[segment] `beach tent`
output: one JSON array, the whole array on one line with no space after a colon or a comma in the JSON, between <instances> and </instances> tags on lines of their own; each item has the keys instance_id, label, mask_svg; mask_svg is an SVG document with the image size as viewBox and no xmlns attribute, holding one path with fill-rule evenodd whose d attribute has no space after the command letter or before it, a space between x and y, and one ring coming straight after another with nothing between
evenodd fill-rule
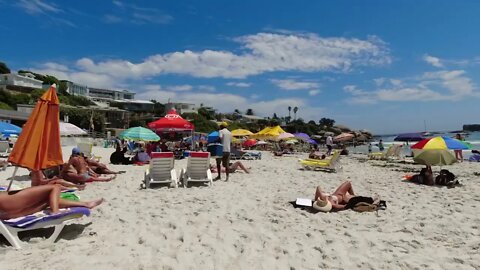
<instances>
[{"instance_id":1,"label":"beach tent","mask_svg":"<svg viewBox=\"0 0 480 270\"><path fill-rule=\"evenodd\" d=\"M148 123L148 127L153 130L157 132L167 132L172 131L176 132L183 131L194 131L194 125L188 121L184 119L179 115L177 113L175 109L172 109L162 118L153 122Z\"/></svg>"},{"instance_id":2,"label":"beach tent","mask_svg":"<svg viewBox=\"0 0 480 270\"><path fill-rule=\"evenodd\" d=\"M274 127L267 127L249 137L253 138L272 139L274 139L282 133L286 133L285 132L280 126L276 126Z\"/></svg>"},{"instance_id":3,"label":"beach tent","mask_svg":"<svg viewBox=\"0 0 480 270\"><path fill-rule=\"evenodd\" d=\"M39 170L63 164L62 149L61 150L59 123L59 101L56 92L56 86L54 83L39 99L34 109L28 119L9 156L8 161L16 166L13 175L15 176L19 166L33 170ZM9 191L14 178L13 176L8 189Z\"/></svg>"},{"instance_id":4,"label":"beach tent","mask_svg":"<svg viewBox=\"0 0 480 270\"><path fill-rule=\"evenodd\" d=\"M19 135L21 132L22 130L23 129L15 125L9 123L3 122L0 121L0 134L1 134L6 137L8 137L11 135Z\"/></svg>"},{"instance_id":5,"label":"beach tent","mask_svg":"<svg viewBox=\"0 0 480 270\"><path fill-rule=\"evenodd\" d=\"M60 122L59 127L61 136L71 136L86 135L87 133L86 131L70 123Z\"/></svg>"}]
</instances>

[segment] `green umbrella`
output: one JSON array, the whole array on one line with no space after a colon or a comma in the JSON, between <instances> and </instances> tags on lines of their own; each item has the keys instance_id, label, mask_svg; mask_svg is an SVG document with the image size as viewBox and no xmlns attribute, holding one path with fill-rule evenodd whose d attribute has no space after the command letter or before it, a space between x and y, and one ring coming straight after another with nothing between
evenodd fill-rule
<instances>
[{"instance_id":1,"label":"green umbrella","mask_svg":"<svg viewBox=\"0 0 480 270\"><path fill-rule=\"evenodd\" d=\"M159 141L160 137L151 130L146 128L140 127L134 127L126 130L122 132L119 136L123 139L135 140L148 141Z\"/></svg>"},{"instance_id":2,"label":"green umbrella","mask_svg":"<svg viewBox=\"0 0 480 270\"><path fill-rule=\"evenodd\" d=\"M445 149L438 149L420 150L413 149L414 155L414 161L421 164L433 166L437 165L439 166L450 165L458 161L453 154L449 150Z\"/></svg>"}]
</instances>

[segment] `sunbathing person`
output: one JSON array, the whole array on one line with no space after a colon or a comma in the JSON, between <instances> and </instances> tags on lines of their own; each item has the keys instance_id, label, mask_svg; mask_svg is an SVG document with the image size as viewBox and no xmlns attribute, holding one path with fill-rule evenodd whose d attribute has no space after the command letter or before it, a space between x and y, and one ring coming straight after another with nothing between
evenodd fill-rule
<instances>
[{"instance_id":1,"label":"sunbathing person","mask_svg":"<svg viewBox=\"0 0 480 270\"><path fill-rule=\"evenodd\" d=\"M410 179L410 181L418 184L431 185L429 186L435 185L435 180L433 176L433 172L432 171L431 166L426 165L426 167L421 169L420 173L412 176Z\"/></svg>"},{"instance_id":2,"label":"sunbathing person","mask_svg":"<svg viewBox=\"0 0 480 270\"><path fill-rule=\"evenodd\" d=\"M330 194L323 191L320 186L317 187L315 193L315 201L313 205L313 208L319 211L325 212L336 211L353 208L354 205L359 202L365 202L371 204L379 203L379 199L374 199L370 197L357 196L354 191L352 185L351 181L346 181L340 185L334 193Z\"/></svg>"},{"instance_id":3,"label":"sunbathing person","mask_svg":"<svg viewBox=\"0 0 480 270\"><path fill-rule=\"evenodd\" d=\"M239 161L235 161L237 162L231 163L229 165L229 173L235 173L238 168L242 169L245 173L250 173L250 171ZM210 168L213 173L217 173L218 171L215 165L210 165ZM221 167L221 172L225 173L225 167Z\"/></svg>"},{"instance_id":4,"label":"sunbathing person","mask_svg":"<svg viewBox=\"0 0 480 270\"><path fill-rule=\"evenodd\" d=\"M63 179L75 183L98 182L105 182L113 180L116 176L110 177L100 177L96 173L89 169L88 165L83 157L82 157L78 148L72 148L72 154L67 164L64 165L61 175Z\"/></svg>"},{"instance_id":5,"label":"sunbathing person","mask_svg":"<svg viewBox=\"0 0 480 270\"><path fill-rule=\"evenodd\" d=\"M81 156L83 157L89 168L93 170L96 174L118 174L122 172L117 172L109 170L106 165L95 160L89 158L82 154Z\"/></svg>"},{"instance_id":6,"label":"sunbathing person","mask_svg":"<svg viewBox=\"0 0 480 270\"><path fill-rule=\"evenodd\" d=\"M24 189L19 191L7 192L0 192L0 219L4 220L29 215L48 208L52 213L59 213L60 208L77 207L85 207L91 209L99 205L104 201L103 198L92 201L85 202L65 200L60 198L61 189L60 185L45 185L41 186L37 186Z\"/></svg>"},{"instance_id":7,"label":"sunbathing person","mask_svg":"<svg viewBox=\"0 0 480 270\"><path fill-rule=\"evenodd\" d=\"M324 154L322 154L318 151L312 150L309 155L309 158L312 159L325 159L326 157L326 155Z\"/></svg>"},{"instance_id":8,"label":"sunbathing person","mask_svg":"<svg viewBox=\"0 0 480 270\"><path fill-rule=\"evenodd\" d=\"M56 176L55 176L51 178L47 178L43 172L42 170L34 171L32 170L30 173L31 183L31 187L36 186L47 185L59 185L64 189L76 188L80 190L86 189L85 188L85 184L75 184L68 181L66 181Z\"/></svg>"}]
</instances>

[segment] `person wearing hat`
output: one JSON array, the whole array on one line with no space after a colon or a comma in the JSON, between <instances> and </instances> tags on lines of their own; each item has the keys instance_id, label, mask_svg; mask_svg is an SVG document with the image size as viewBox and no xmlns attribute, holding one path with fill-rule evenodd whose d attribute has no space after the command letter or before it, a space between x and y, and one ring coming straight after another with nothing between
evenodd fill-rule
<instances>
[{"instance_id":1,"label":"person wearing hat","mask_svg":"<svg viewBox=\"0 0 480 270\"><path fill-rule=\"evenodd\" d=\"M219 138L221 143L222 143L223 149L223 154L221 158L217 158L216 160L218 176L214 179L216 180L220 180L221 178L221 166L223 162L223 167L225 168L226 180L227 182L229 179L229 166L232 137L232 136L231 132L227 129L228 124L226 122L222 122L221 124L220 122Z\"/></svg>"},{"instance_id":2,"label":"person wearing hat","mask_svg":"<svg viewBox=\"0 0 480 270\"><path fill-rule=\"evenodd\" d=\"M316 189L315 196L315 201L312 206L318 211L325 212L329 212L333 210L337 211L345 209L347 204L351 198L355 197L355 194L353 190L351 181L347 181L342 183L333 194L329 194L323 191L319 185Z\"/></svg>"},{"instance_id":3,"label":"person wearing hat","mask_svg":"<svg viewBox=\"0 0 480 270\"><path fill-rule=\"evenodd\" d=\"M101 182L105 182L113 180L116 176L110 177L100 177L94 172L89 169L88 165L85 160L82 156L79 147L72 148L72 154L68 162L64 165L61 173L61 177L65 180L75 183L79 183L94 182L96 181Z\"/></svg>"}]
</instances>

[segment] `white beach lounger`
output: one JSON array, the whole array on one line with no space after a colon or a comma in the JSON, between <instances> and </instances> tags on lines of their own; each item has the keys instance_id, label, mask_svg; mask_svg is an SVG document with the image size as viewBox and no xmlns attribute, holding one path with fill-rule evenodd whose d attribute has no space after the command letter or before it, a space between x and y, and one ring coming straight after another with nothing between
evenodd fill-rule
<instances>
[{"instance_id":1,"label":"white beach lounger","mask_svg":"<svg viewBox=\"0 0 480 270\"><path fill-rule=\"evenodd\" d=\"M31 215L7 220L0 220L0 232L14 248L21 249L21 242L18 236L18 232L40 229L45 228L54 227L54 231L52 235L47 238L50 242L54 243L66 224L66 221L90 215L90 211L88 208L80 207L74 207L72 208L62 209L58 214L50 214L46 211L42 211Z\"/></svg>"},{"instance_id":2,"label":"white beach lounger","mask_svg":"<svg viewBox=\"0 0 480 270\"><path fill-rule=\"evenodd\" d=\"M210 168L210 152L190 152L187 164L187 168L182 169L180 178L183 183L184 187L187 187L189 182L207 182L211 187L213 184L213 179L212 174Z\"/></svg>"},{"instance_id":3,"label":"white beach lounger","mask_svg":"<svg viewBox=\"0 0 480 270\"><path fill-rule=\"evenodd\" d=\"M178 180L176 172L174 168L174 152L151 152L151 159L149 165L145 174L145 187L149 189L151 184L169 184L174 187L178 187Z\"/></svg>"},{"instance_id":4,"label":"white beach lounger","mask_svg":"<svg viewBox=\"0 0 480 270\"><path fill-rule=\"evenodd\" d=\"M0 141L0 157L8 157L10 153L10 146L8 141Z\"/></svg>"}]
</instances>

